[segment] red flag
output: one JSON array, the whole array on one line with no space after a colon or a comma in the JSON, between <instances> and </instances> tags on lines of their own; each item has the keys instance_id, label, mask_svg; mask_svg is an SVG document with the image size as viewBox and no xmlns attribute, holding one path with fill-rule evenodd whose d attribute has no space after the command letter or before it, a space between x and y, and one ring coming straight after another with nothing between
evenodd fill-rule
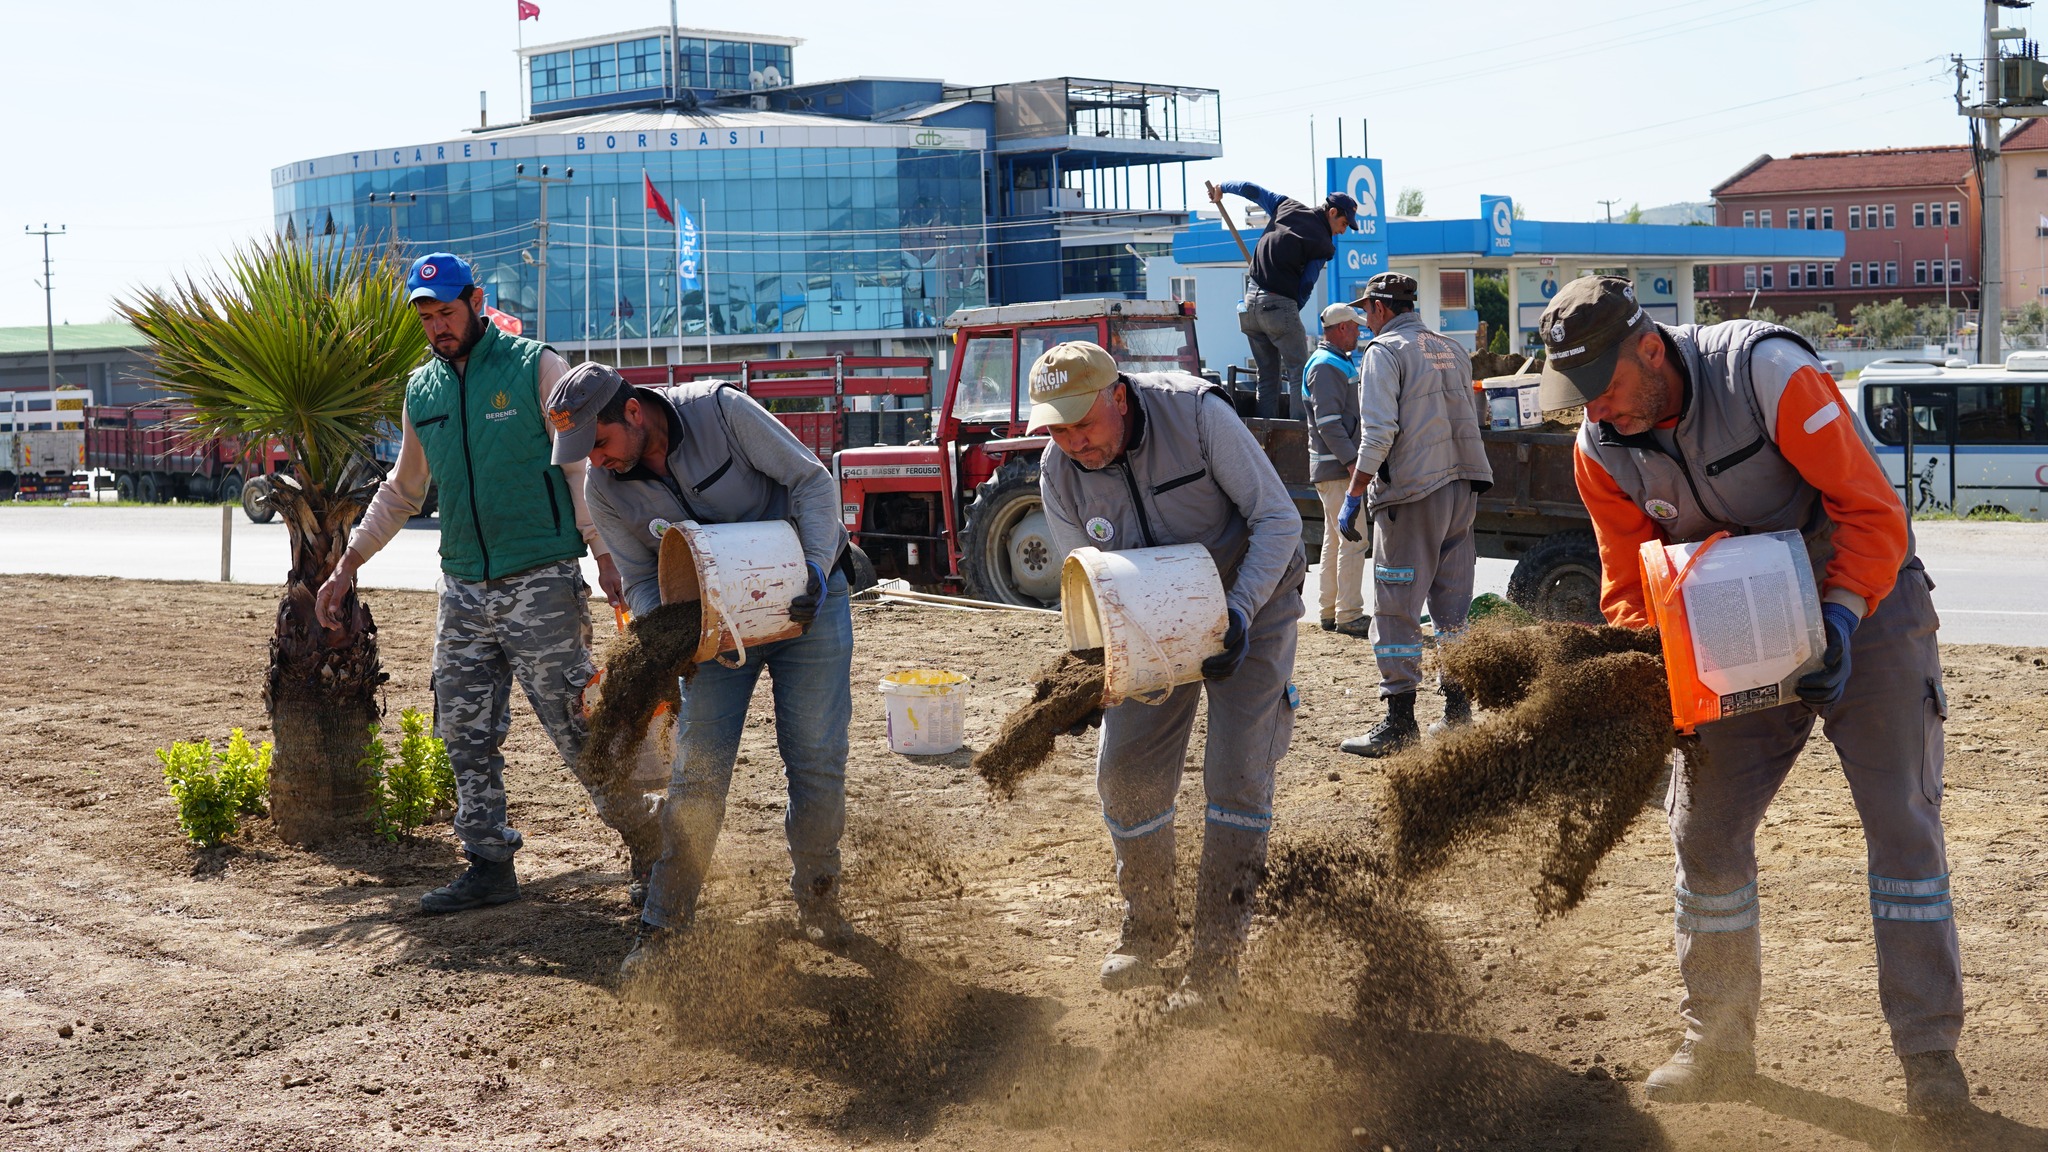
<instances>
[{"instance_id":1,"label":"red flag","mask_svg":"<svg viewBox=\"0 0 2048 1152\"><path fill-rule=\"evenodd\" d=\"M644 206L654 211L667 223L674 225L675 218L668 204L652 183L650 178L643 169L644 195Z\"/></svg>"},{"instance_id":2,"label":"red flag","mask_svg":"<svg viewBox=\"0 0 2048 1152\"><path fill-rule=\"evenodd\" d=\"M518 21L524 21L528 19L538 19L541 11L538 5L527 0L517 0Z\"/></svg>"},{"instance_id":3,"label":"red flag","mask_svg":"<svg viewBox=\"0 0 2048 1152\"><path fill-rule=\"evenodd\" d=\"M518 318L488 305L481 311L484 317L508 335L517 336L523 334L523 322Z\"/></svg>"}]
</instances>

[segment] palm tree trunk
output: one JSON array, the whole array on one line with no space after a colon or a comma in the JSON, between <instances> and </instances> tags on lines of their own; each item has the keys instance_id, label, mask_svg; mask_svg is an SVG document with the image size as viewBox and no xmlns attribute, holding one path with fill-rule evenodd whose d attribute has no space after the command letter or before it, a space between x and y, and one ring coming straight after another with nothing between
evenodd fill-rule
<instances>
[{"instance_id":1,"label":"palm tree trunk","mask_svg":"<svg viewBox=\"0 0 2048 1152\"><path fill-rule=\"evenodd\" d=\"M270 806L277 833L288 842L312 846L360 828L370 803L369 775L361 763L362 752L382 716L376 693L387 677L380 668L376 627L369 610L352 590L343 605L343 627L327 630L317 621L314 597L345 551L349 530L363 506L359 500L305 491L282 476L272 499L290 527L293 556L271 643L265 701L272 725L275 750L270 777Z\"/></svg>"}]
</instances>

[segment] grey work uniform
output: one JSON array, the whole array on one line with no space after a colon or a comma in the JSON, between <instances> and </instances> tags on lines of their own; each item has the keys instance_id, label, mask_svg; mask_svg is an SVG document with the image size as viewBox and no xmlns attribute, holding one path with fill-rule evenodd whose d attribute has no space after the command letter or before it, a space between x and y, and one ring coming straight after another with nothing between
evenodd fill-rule
<instances>
[{"instance_id":1,"label":"grey work uniform","mask_svg":"<svg viewBox=\"0 0 2048 1152\"><path fill-rule=\"evenodd\" d=\"M1931 587L1908 535L1905 557L1891 588L1851 636L1849 680L1841 699L1817 712L1840 758L1865 833L1881 1005L1899 1055L1955 1049L1964 1014L1960 967L1940 812L1945 706ZM1700 541L1714 532L1800 531L1819 583L1836 553L1836 530L1822 494L1780 451L1777 418L1792 372L1819 364L1804 341L1789 330L1748 320L1715 325L1660 327L1688 382L1686 408L1674 427L1626 437L1607 425L1583 425L1576 450L1653 517L1667 542ZM1761 943L1755 829L1812 731L1816 709L1796 703L1700 725L1704 763L1674 773L1667 803L1676 855L1676 947L1687 993L1681 1005L1687 1037L1711 1049L1743 1051L1753 1045L1761 988ZM1806 423L1846 417L1824 407Z\"/></svg>"},{"instance_id":2,"label":"grey work uniform","mask_svg":"<svg viewBox=\"0 0 2048 1152\"><path fill-rule=\"evenodd\" d=\"M1128 916L1141 933L1171 939L1174 928L1174 805L1199 698L1206 691L1210 713L1204 759L1206 818L1195 913L1194 953L1197 960L1228 957L1245 937L1266 855L1275 767L1290 743L1294 716L1290 690L1305 569L1298 514L1271 465L1220 389L1188 374L1129 375L1131 437L1124 456L1103 469L1085 470L1052 443L1043 451L1041 488L1057 553L1088 545L1108 552L1196 542L1209 549L1227 590L1228 603L1249 621L1247 654L1240 668L1226 679L1182 685L1155 706L1129 700L1106 711L1098 756L1098 789L1117 860L1118 881Z\"/></svg>"},{"instance_id":3,"label":"grey work uniform","mask_svg":"<svg viewBox=\"0 0 2048 1152\"><path fill-rule=\"evenodd\" d=\"M837 571L848 539L837 514L837 487L820 461L760 404L720 381L636 390L642 404L665 419L669 435L666 478L639 464L625 474L592 467L585 481L593 521L615 557L632 611L642 615L659 606L658 539L649 526L654 519L712 524L793 521L806 559L828 575L813 625L800 636L750 647L740 668L707 662L685 689L675 737L662 854L652 868L642 920L662 928L690 921L712 860L750 700L764 669L772 680L778 749L789 785L785 832L792 860L791 888L800 901L834 895L840 870L839 845L844 826L852 641L845 575Z\"/></svg>"},{"instance_id":4,"label":"grey work uniform","mask_svg":"<svg viewBox=\"0 0 2048 1152\"><path fill-rule=\"evenodd\" d=\"M1358 453L1358 374L1351 358L1323 339L1310 357L1304 375L1309 409L1307 439L1311 483L1315 485L1324 515L1319 592L1320 619L1343 624L1364 615L1363 574L1370 553L1369 536L1350 542L1338 530L1337 525Z\"/></svg>"},{"instance_id":5,"label":"grey work uniform","mask_svg":"<svg viewBox=\"0 0 2048 1152\"><path fill-rule=\"evenodd\" d=\"M1375 654L1383 698L1414 691L1420 683L1422 651L1421 616L1426 605L1439 637L1454 636L1466 627L1478 558L1472 531L1479 496L1492 482L1474 406L1469 354L1455 342L1424 327L1419 313L1411 311L1396 315L1365 349L1360 371L1360 444L1356 466L1373 477L1366 496L1373 532Z\"/></svg>"}]
</instances>

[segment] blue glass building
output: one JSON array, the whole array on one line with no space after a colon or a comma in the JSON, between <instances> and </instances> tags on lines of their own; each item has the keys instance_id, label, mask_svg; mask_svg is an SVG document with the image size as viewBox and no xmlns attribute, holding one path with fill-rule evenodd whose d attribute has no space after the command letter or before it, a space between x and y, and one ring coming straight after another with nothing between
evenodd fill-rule
<instances>
[{"instance_id":1,"label":"blue glass building","mask_svg":"<svg viewBox=\"0 0 2048 1152\"><path fill-rule=\"evenodd\" d=\"M706 328L716 359L797 354L925 352L946 315L960 307L1066 297L1144 295L1140 256L1161 251L1187 219L1185 185L1169 167L1220 154L1219 101L1214 90L1064 79L965 89L930 80L867 77L797 84L793 38L662 27L524 49L532 112L516 124L480 127L434 143L371 149L294 162L272 172L277 229L288 236L328 235L409 255L448 249L471 259L494 304L558 347L633 364L705 357ZM643 175L679 217L690 216L699 264L679 259L679 229L645 207Z\"/></svg>"}]
</instances>

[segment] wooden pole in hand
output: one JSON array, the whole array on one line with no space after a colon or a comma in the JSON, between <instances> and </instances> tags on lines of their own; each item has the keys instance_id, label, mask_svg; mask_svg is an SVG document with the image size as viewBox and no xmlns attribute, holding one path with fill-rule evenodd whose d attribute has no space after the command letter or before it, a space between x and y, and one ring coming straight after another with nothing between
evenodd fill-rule
<instances>
[{"instance_id":1,"label":"wooden pole in hand","mask_svg":"<svg viewBox=\"0 0 2048 1152\"><path fill-rule=\"evenodd\" d=\"M1217 206L1223 222L1226 226L1249 267L1252 261L1251 254L1241 236L1226 207L1222 205L1221 195L1211 181L1206 185L1213 203Z\"/></svg>"}]
</instances>

